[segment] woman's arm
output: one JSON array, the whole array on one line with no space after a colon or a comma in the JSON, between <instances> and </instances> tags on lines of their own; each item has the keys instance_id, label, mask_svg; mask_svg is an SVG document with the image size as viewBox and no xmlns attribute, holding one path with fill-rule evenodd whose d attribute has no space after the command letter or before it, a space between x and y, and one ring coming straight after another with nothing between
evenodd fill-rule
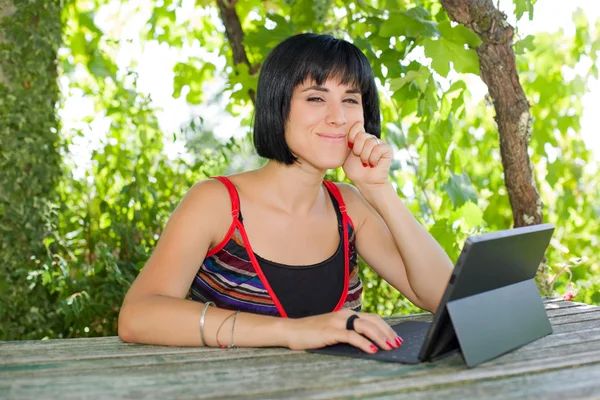
<instances>
[{"instance_id":1,"label":"woman's arm","mask_svg":"<svg viewBox=\"0 0 600 400\"><path fill-rule=\"evenodd\" d=\"M365 132L363 125L359 122L352 126L349 132L349 141L352 146L343 168L358 190L348 185L341 185L351 201L359 221L357 232L357 248L359 253L376 272L419 307L435 312L438 306L452 271L452 263L441 247L425 229L417 222L398 196L389 179L389 170L392 158L392 150L389 145L372 135Z\"/></svg>"},{"instance_id":2,"label":"woman's arm","mask_svg":"<svg viewBox=\"0 0 600 400\"><path fill-rule=\"evenodd\" d=\"M362 197L363 221L357 233L357 249L366 262L382 277L419 307L435 312L438 306L452 272L452 262L441 247L422 225L418 223L400 199L390 182L373 188L357 186L358 191L350 186L343 191L352 193L354 197Z\"/></svg>"},{"instance_id":3,"label":"woman's arm","mask_svg":"<svg viewBox=\"0 0 600 400\"><path fill-rule=\"evenodd\" d=\"M288 319L240 312L236 319L232 338L233 311L209 307L205 315L204 334L206 343L202 343L200 332L200 319L204 304L185 299L192 282L210 247L221 241L232 221L229 199L225 188L219 181L205 181L193 187L184 198L171 217L152 255L134 282L126 295L119 315L118 332L123 341L150 344L184 346L218 346L217 337L221 345L234 345L248 347L280 346L295 349L317 348L341 342L347 343L373 353L372 342L386 349L386 342L395 343L396 333L377 315L361 313L354 325L357 331L346 330L346 319L354 313L348 310L300 319Z\"/></svg>"}]
</instances>

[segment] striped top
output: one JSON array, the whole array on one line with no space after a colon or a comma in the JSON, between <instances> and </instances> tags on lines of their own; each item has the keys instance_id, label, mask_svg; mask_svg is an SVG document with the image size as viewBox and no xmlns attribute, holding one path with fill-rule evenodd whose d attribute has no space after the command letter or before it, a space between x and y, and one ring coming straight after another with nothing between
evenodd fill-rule
<instances>
[{"instance_id":1,"label":"striped top","mask_svg":"<svg viewBox=\"0 0 600 400\"><path fill-rule=\"evenodd\" d=\"M211 301L221 308L274 316L289 317L282 306L265 275L250 244L240 217L239 197L234 186L227 177L215 177L227 187L231 200L233 221L225 238L208 252L193 281L189 293L192 300L203 302ZM339 190L335 184L329 181L324 181L325 186L334 199L342 217L344 261L344 286L338 304L330 311L336 311L344 308L360 311L361 303L362 285L358 275L357 256L355 246L355 233L352 221L346 212L346 208Z\"/></svg>"}]
</instances>

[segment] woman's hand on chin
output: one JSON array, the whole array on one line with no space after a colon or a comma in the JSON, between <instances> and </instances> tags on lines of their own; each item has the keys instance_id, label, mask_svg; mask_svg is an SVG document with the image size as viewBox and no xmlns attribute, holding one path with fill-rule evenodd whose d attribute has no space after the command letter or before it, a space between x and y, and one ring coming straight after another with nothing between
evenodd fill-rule
<instances>
[{"instance_id":1,"label":"woman's hand on chin","mask_svg":"<svg viewBox=\"0 0 600 400\"><path fill-rule=\"evenodd\" d=\"M371 134L365 132L362 122L359 121L351 127L348 136L348 145L350 149L349 153L342 167L347 177L353 182L355 186L363 186L387 184L392 157L392 148L384 141Z\"/></svg>"}]
</instances>

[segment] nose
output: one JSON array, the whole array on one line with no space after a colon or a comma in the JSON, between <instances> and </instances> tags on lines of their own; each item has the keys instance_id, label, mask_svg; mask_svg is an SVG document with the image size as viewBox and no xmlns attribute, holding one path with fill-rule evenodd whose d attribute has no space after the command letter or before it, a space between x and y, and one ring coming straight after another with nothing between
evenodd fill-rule
<instances>
[{"instance_id":1,"label":"nose","mask_svg":"<svg viewBox=\"0 0 600 400\"><path fill-rule=\"evenodd\" d=\"M344 125L347 121L342 104L331 104L328 108L327 116L326 119L326 123L332 125L337 126Z\"/></svg>"}]
</instances>

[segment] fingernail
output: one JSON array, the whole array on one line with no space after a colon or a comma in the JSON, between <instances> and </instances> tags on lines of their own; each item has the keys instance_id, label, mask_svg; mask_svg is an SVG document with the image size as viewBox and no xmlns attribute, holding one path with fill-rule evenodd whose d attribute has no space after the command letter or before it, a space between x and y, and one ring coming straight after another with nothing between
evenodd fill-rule
<instances>
[{"instance_id":1,"label":"fingernail","mask_svg":"<svg viewBox=\"0 0 600 400\"><path fill-rule=\"evenodd\" d=\"M351 149L353 149L354 144L350 142L348 142L348 147Z\"/></svg>"},{"instance_id":2,"label":"fingernail","mask_svg":"<svg viewBox=\"0 0 600 400\"><path fill-rule=\"evenodd\" d=\"M403 339L401 337L397 336L395 339L396 343L398 347L403 343Z\"/></svg>"},{"instance_id":3,"label":"fingernail","mask_svg":"<svg viewBox=\"0 0 600 400\"><path fill-rule=\"evenodd\" d=\"M374 165L370 164L369 163L370 168L374 168Z\"/></svg>"},{"instance_id":4,"label":"fingernail","mask_svg":"<svg viewBox=\"0 0 600 400\"><path fill-rule=\"evenodd\" d=\"M393 349L394 347L390 341L388 340L386 340L386 343L390 349Z\"/></svg>"},{"instance_id":5,"label":"fingernail","mask_svg":"<svg viewBox=\"0 0 600 400\"><path fill-rule=\"evenodd\" d=\"M362 163L363 167L367 167L367 164L366 163Z\"/></svg>"},{"instance_id":6,"label":"fingernail","mask_svg":"<svg viewBox=\"0 0 600 400\"><path fill-rule=\"evenodd\" d=\"M371 351L375 353L378 351L378 348L372 344L370 346Z\"/></svg>"}]
</instances>

